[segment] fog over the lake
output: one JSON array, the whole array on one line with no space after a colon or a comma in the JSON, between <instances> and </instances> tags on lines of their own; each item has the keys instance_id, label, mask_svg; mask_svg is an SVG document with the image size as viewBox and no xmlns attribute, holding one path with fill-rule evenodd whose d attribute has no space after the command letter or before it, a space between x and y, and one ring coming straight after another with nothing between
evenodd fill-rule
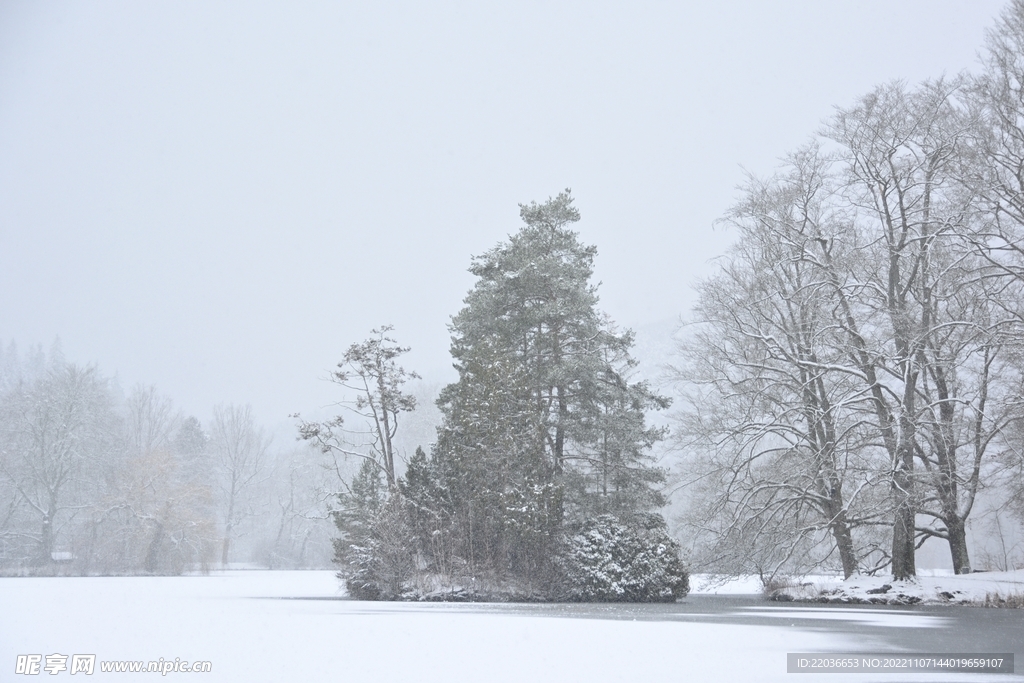
<instances>
[{"instance_id":1,"label":"fog over the lake","mask_svg":"<svg viewBox=\"0 0 1024 683\"><path fill-rule=\"evenodd\" d=\"M204 419L217 402L251 403L260 420L282 432L294 411L315 415L338 395L323 378L348 346L388 322L412 352L403 360L430 384L451 381L448 323L473 283L469 262L519 228L518 203L539 202L572 187L583 242L597 245L601 306L619 325L666 334L694 302L691 287L731 238L713 223L728 210L746 173L771 174L777 159L801 144L838 105L847 105L876 85L898 78L912 83L974 67L987 29L1004 2L892 2L556 3L339 3L1 2L0 15L0 344L49 344L59 336L67 359L116 373L122 386L154 384L187 412Z\"/></svg>"}]
</instances>

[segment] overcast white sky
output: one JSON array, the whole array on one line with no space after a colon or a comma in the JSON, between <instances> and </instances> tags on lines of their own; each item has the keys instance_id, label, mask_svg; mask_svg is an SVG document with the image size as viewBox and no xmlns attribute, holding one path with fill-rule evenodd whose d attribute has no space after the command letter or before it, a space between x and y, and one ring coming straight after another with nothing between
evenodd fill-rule
<instances>
[{"instance_id":1,"label":"overcast white sky","mask_svg":"<svg viewBox=\"0 0 1024 683\"><path fill-rule=\"evenodd\" d=\"M447 325L471 285L469 261L519 228L517 203L543 200L570 186L584 219L577 225L584 241L598 245L602 306L620 325L642 328L678 318L693 303L690 287L730 238L712 223L729 208L745 170L767 175L779 157L805 141L829 113L889 79L916 81L975 67L985 33L1004 3L991 1L524 2L439 2L0 2L0 342L25 345L61 338L67 358L118 374L122 386L151 382L203 420L216 402L251 402L261 419L280 428L292 411L314 414L335 396L322 378L348 346L382 323L392 323L401 342L414 347L406 365L434 381L451 380Z\"/></svg>"}]
</instances>

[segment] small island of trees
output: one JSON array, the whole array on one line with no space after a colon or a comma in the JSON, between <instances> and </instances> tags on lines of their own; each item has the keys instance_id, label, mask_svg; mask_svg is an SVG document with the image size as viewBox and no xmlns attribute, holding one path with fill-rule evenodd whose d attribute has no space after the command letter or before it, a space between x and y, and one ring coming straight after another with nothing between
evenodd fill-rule
<instances>
[{"instance_id":1,"label":"small island of trees","mask_svg":"<svg viewBox=\"0 0 1024 683\"><path fill-rule=\"evenodd\" d=\"M595 247L582 244L570 226L580 219L568 190L544 203L521 206L522 230L473 261L470 270L478 279L452 323L452 353L459 378L437 398L443 419L430 454L418 448L401 477L396 475L393 442L400 414L415 408L415 399L401 388L413 376L395 360L407 350L390 337L391 327L376 329L369 340L351 346L332 378L359 396L347 407L371 423L372 445L364 453L347 450L343 416L325 423L300 423L300 435L324 449L363 458L361 467L338 497L336 558L351 595L365 599L673 601L689 592L688 575L659 510L665 502L660 489L667 475L651 456L651 446L666 436L664 429L646 425L645 412L666 408L670 402L643 382L631 382L633 334L616 328L598 308L597 288L591 284Z\"/></svg>"}]
</instances>

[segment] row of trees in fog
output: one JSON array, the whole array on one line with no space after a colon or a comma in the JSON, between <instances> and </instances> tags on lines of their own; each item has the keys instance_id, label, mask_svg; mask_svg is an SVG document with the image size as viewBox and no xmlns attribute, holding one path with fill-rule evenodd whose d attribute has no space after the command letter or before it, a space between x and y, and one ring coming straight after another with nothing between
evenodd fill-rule
<instances>
[{"instance_id":1,"label":"row of trees in fog","mask_svg":"<svg viewBox=\"0 0 1024 683\"><path fill-rule=\"evenodd\" d=\"M1023 488L1021 443L1024 397L1024 2L1014 1L990 36L982 73L910 85L897 82L878 87L851 106L837 110L814 139L788 156L772 177L750 179L726 220L738 236L715 276L700 284L699 300L676 375L687 399L677 432L686 457L683 474L695 502L686 532L697 537L697 558L707 569L767 575L829 565L846 573L889 567L897 579L915 575L915 550L930 537L944 540L955 572L971 571L966 525L983 491L999 491L1020 509Z\"/></svg>"},{"instance_id":2,"label":"row of trees in fog","mask_svg":"<svg viewBox=\"0 0 1024 683\"><path fill-rule=\"evenodd\" d=\"M48 356L37 348L21 358L12 343L0 358L0 548L0 570L17 572L136 573L173 573L253 558L273 567L323 563L326 534L318 519L315 491L322 472L304 451L275 451L248 406L222 405L215 408L206 426L175 409L171 400L152 387L138 386L126 394L95 367L81 367L65 361L57 348ZM245 545L245 555L232 551L239 540Z\"/></svg>"},{"instance_id":3,"label":"row of trees in fog","mask_svg":"<svg viewBox=\"0 0 1024 683\"><path fill-rule=\"evenodd\" d=\"M411 375L397 363L404 351L383 327L368 340L350 347L333 378L354 396L347 414L327 422L302 422L299 433L327 453L362 459L360 470L343 484L334 515L341 535L335 546L350 592L357 597L448 596L458 589L477 596L621 600L672 600L688 591L687 576L659 511L666 472L655 463L650 449L666 432L646 425L646 411L664 408L669 402L642 382L631 381L633 334L619 331L597 308L596 289L590 282L596 248L582 244L571 226L580 219L568 191L542 203L521 206L522 230L473 261L470 270L478 279L452 323L452 355L460 378L440 392L441 424L429 454L418 448L403 474L396 471L392 442L403 414L415 409L415 399L402 388ZM371 425L362 449L346 426Z\"/></svg>"}]
</instances>

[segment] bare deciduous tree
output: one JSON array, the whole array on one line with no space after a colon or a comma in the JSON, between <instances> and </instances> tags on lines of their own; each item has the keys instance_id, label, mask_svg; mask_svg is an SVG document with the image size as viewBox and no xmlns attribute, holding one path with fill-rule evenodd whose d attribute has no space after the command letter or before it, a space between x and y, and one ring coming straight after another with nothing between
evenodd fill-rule
<instances>
[{"instance_id":1,"label":"bare deciduous tree","mask_svg":"<svg viewBox=\"0 0 1024 683\"><path fill-rule=\"evenodd\" d=\"M62 363L54 363L44 376L34 382L23 383L6 395L2 408L0 443L0 472L35 519L36 530L20 532L35 545L34 564L41 565L50 564L62 529L86 504L97 483L93 477L96 460L109 445L115 419L107 384L93 367L82 368Z\"/></svg>"},{"instance_id":2,"label":"bare deciduous tree","mask_svg":"<svg viewBox=\"0 0 1024 683\"><path fill-rule=\"evenodd\" d=\"M815 473L823 492L841 494L852 472L857 472L855 491L872 493L874 513L855 514L841 495L814 508L828 521L845 571L874 547L855 553L845 526L879 524L878 513L891 514L892 544L885 556L896 579L914 576L916 547L932 536L947 541L955 571L971 571L965 526L1003 430L1014 416L1006 399L1021 382L1004 349L1014 321L994 303L1011 292L997 267L978 251L978 196L963 180L964 149L977 123L974 112L958 103L965 91L961 80L929 82L913 90L899 83L880 87L851 107L839 110L825 131L828 156L814 144L791 157L782 175L766 183L753 182L731 220L740 230L739 242L717 278L705 284L697 317L710 331L698 335L690 352L710 393L699 394L684 424L692 432L708 434L709 406L724 412L710 433L729 434L732 468L726 490L743 489L745 497L730 501L731 528L779 522L768 510L787 512L805 531L815 528L798 511L815 499L794 491L801 473ZM786 468L802 450L815 454L814 467ZM880 480L889 482L889 503L876 496ZM793 530L793 548L802 535Z\"/></svg>"},{"instance_id":3,"label":"bare deciduous tree","mask_svg":"<svg viewBox=\"0 0 1024 683\"><path fill-rule=\"evenodd\" d=\"M741 238L724 261L719 275L702 283L693 333L684 351L688 363L676 373L688 389L688 410L683 414L678 435L695 458L689 467L700 491L691 521L697 533L714 541L704 555L718 571L756 572L768 581L778 572L827 562L835 550L844 575L876 562L854 547L853 532L858 527L876 525L884 513L871 486L881 474L870 426L865 421L861 370L851 363L837 317L843 315L832 296L832 282L816 261L822 242L834 249L845 239L843 222L829 213L830 185L827 162L813 145L790 158L786 172L768 181L750 180L744 198L729 217Z\"/></svg>"},{"instance_id":4,"label":"bare deciduous tree","mask_svg":"<svg viewBox=\"0 0 1024 683\"><path fill-rule=\"evenodd\" d=\"M223 566L228 563L231 543L240 520L255 513L256 501L250 500L247 495L263 477L267 451L270 440L255 422L250 405L242 406L230 404L215 407L211 425L210 444L215 466L219 471L219 475L222 498L221 502L224 525L221 559Z\"/></svg>"},{"instance_id":5,"label":"bare deciduous tree","mask_svg":"<svg viewBox=\"0 0 1024 683\"><path fill-rule=\"evenodd\" d=\"M109 453L102 464L105 482L102 496L91 505L92 518L84 571L131 571L141 569L150 573L178 573L192 566L206 566L210 558L215 529L209 472L196 467L195 459L177 449L175 438L181 431L182 418L170 399L151 386L138 385L128 394L123 407L123 431L121 447Z\"/></svg>"}]
</instances>

